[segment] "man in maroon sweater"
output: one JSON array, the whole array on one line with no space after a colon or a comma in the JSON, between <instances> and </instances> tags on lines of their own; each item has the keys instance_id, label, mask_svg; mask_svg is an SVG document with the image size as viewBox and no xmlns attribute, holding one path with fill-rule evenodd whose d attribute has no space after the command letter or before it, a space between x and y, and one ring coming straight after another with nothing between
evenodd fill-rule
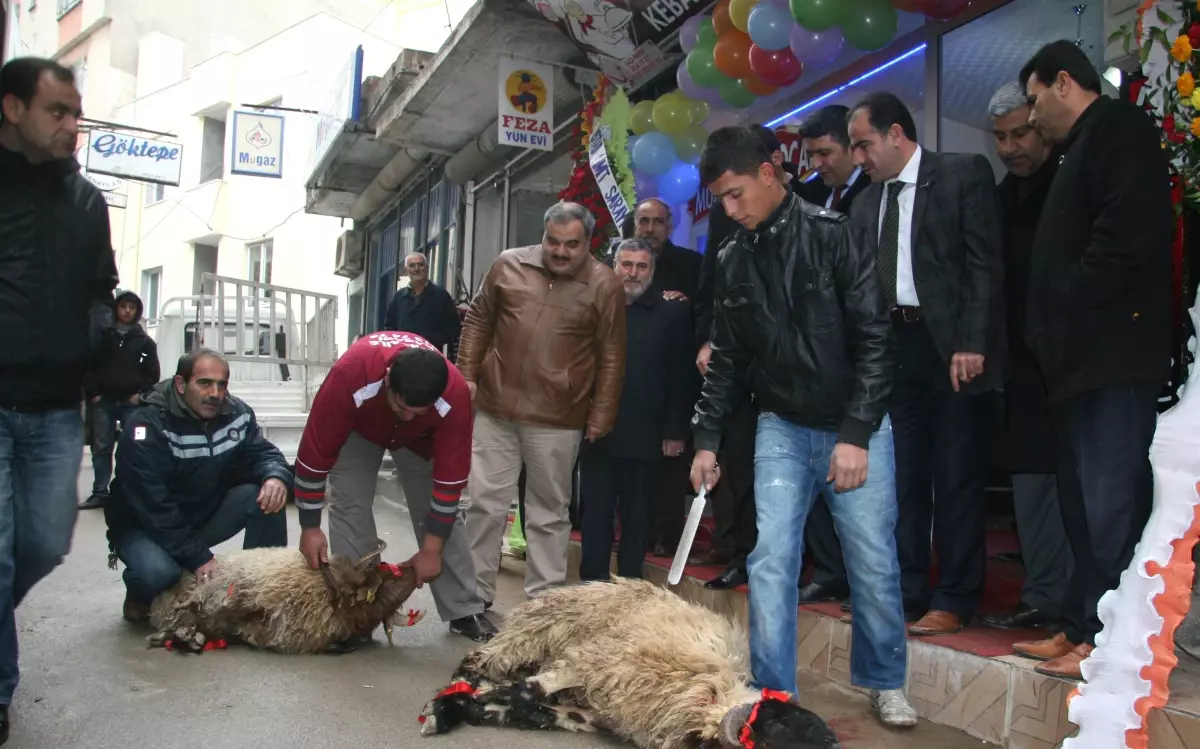
<instances>
[{"instance_id":1,"label":"man in maroon sweater","mask_svg":"<svg viewBox=\"0 0 1200 749\"><path fill-rule=\"evenodd\" d=\"M299 549L314 568L327 559L330 544L335 555L358 558L375 549L378 541L372 506L384 451L391 451L420 549L412 560L420 584L429 581L440 618L450 623L450 631L480 642L491 638L497 630L483 614L485 606L476 591L476 579L458 500L469 476L474 418L468 388L461 374L427 340L408 332L379 332L359 338L333 366L314 400L296 459L296 500L302 531ZM333 499L330 511L330 542L321 528L321 516L327 489Z\"/></svg>"}]
</instances>

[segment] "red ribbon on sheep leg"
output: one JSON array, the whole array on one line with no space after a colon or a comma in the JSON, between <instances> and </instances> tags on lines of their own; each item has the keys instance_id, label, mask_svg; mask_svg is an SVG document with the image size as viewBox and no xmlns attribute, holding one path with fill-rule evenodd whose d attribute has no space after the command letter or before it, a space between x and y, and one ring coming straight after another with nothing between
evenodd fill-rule
<instances>
[{"instance_id":1,"label":"red ribbon on sheep leg","mask_svg":"<svg viewBox=\"0 0 1200 749\"><path fill-rule=\"evenodd\" d=\"M754 749L755 743L752 738L752 729L757 717L759 708L764 701L771 700L786 702L790 701L791 696L787 693L769 689L763 689L761 699L754 705L748 718L739 733L739 741L745 749Z\"/></svg>"},{"instance_id":2,"label":"red ribbon on sheep leg","mask_svg":"<svg viewBox=\"0 0 1200 749\"><path fill-rule=\"evenodd\" d=\"M463 681L459 681L452 684L435 695L435 697L427 704L418 718L418 722L422 724L425 722L430 706L434 701L458 694L465 694L472 697L477 694L477 690L467 682Z\"/></svg>"}]
</instances>

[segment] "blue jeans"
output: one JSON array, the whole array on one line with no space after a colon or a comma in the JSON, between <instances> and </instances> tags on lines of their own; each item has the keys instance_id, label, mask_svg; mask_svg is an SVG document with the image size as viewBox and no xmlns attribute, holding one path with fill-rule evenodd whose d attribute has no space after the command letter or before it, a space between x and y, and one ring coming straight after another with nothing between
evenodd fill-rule
<instances>
[{"instance_id":1,"label":"blue jeans","mask_svg":"<svg viewBox=\"0 0 1200 749\"><path fill-rule=\"evenodd\" d=\"M14 611L31 588L60 564L69 551L78 512L77 485L84 443L82 408L32 413L22 413L0 408L0 705L9 705L19 681L18 642Z\"/></svg>"},{"instance_id":2,"label":"blue jeans","mask_svg":"<svg viewBox=\"0 0 1200 749\"><path fill-rule=\"evenodd\" d=\"M113 464L113 453L116 440L117 422L124 423L130 412L136 407L126 402L118 402L106 396L91 406L91 453L94 476L92 494L107 495L112 476Z\"/></svg>"},{"instance_id":3,"label":"blue jeans","mask_svg":"<svg viewBox=\"0 0 1200 749\"><path fill-rule=\"evenodd\" d=\"M894 533L897 517L894 452L890 420L886 418L870 439L868 473L864 486L840 495L825 481L838 435L793 424L772 413L762 413L758 420L754 474L758 541L748 560L750 646L754 686L796 693L798 592L806 518L819 493L833 514L835 529L841 541L853 607L851 679L855 686L883 690L904 687L907 658L905 625L901 601L900 576Z\"/></svg>"},{"instance_id":4,"label":"blue jeans","mask_svg":"<svg viewBox=\"0 0 1200 749\"><path fill-rule=\"evenodd\" d=\"M282 510L271 515L264 514L256 501L261 488L254 484L241 484L231 488L212 517L201 527L196 530L203 544L211 548L231 538L245 529L243 549L287 546L286 513ZM115 544L117 555L126 565L123 578L130 598L137 603L147 605L160 593L178 583L184 570L169 554L138 528L124 533Z\"/></svg>"}]
</instances>

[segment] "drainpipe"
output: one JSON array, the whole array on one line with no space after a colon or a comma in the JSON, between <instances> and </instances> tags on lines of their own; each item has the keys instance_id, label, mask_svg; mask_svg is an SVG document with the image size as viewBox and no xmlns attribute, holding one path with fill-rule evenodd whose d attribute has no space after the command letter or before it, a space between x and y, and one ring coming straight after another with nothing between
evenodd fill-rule
<instances>
[{"instance_id":1,"label":"drainpipe","mask_svg":"<svg viewBox=\"0 0 1200 749\"><path fill-rule=\"evenodd\" d=\"M500 246L503 248L509 247L509 223L511 196L511 173L506 169L504 179L503 199L502 204L501 231L502 241Z\"/></svg>"},{"instance_id":2,"label":"drainpipe","mask_svg":"<svg viewBox=\"0 0 1200 749\"><path fill-rule=\"evenodd\" d=\"M465 196L463 227L462 235L466 246L463 252L463 260L459 265L460 276L467 288L465 290L468 297L473 294L472 281L474 271L476 251L475 230L476 194L474 190L474 181L468 181L464 190Z\"/></svg>"}]
</instances>

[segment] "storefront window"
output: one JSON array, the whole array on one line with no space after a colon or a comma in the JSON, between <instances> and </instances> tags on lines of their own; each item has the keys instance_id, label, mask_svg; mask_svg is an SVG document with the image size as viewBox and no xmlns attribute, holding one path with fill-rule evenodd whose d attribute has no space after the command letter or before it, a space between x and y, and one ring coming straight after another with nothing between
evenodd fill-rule
<instances>
[{"instance_id":1,"label":"storefront window","mask_svg":"<svg viewBox=\"0 0 1200 749\"><path fill-rule=\"evenodd\" d=\"M947 152L978 153L988 156L999 180L1006 172L996 153L988 107L991 97L1004 83L1016 80L1022 67L1042 45L1059 39L1078 40L1094 64L1102 71L1104 51L1103 4L1078 4L1040 0L1015 0L941 37L941 70L939 88L938 150Z\"/></svg>"}]
</instances>

